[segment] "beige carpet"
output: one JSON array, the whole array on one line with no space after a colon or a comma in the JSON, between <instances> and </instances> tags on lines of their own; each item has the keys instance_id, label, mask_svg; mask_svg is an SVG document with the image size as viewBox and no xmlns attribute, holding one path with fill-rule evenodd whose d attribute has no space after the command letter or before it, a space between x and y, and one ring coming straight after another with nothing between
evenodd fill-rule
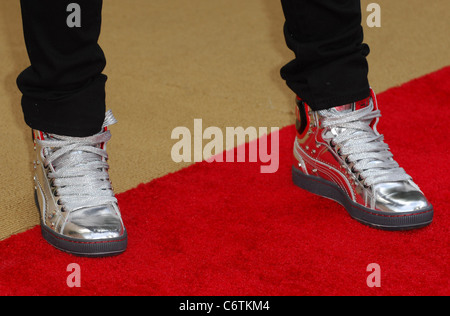
<instances>
[{"instance_id":1,"label":"beige carpet","mask_svg":"<svg viewBox=\"0 0 450 316\"><path fill-rule=\"evenodd\" d=\"M128 190L139 184L178 170L188 164L176 164L171 159L171 131L178 126L185 126L193 130L193 118L202 118L204 126L256 126L285 126L293 123L292 106L293 96L279 77L279 68L292 58L292 54L285 46L282 35L283 17L279 1L269 0L126 0L106 0L104 7L104 21L101 42L108 59L108 103L120 122L112 128L113 140L109 146L112 179L117 193ZM24 46L18 1L5 0L0 2L0 111L1 115L0 214L0 240L39 224L38 215L33 200L31 132L23 122L20 106L20 95L15 84L16 75L29 64ZM382 28L366 29L366 40L373 49L369 59L371 84L378 92L449 65L450 2L446 0L377 0L382 9ZM369 1L363 2L364 19L368 14L365 9Z\"/></svg>"}]
</instances>

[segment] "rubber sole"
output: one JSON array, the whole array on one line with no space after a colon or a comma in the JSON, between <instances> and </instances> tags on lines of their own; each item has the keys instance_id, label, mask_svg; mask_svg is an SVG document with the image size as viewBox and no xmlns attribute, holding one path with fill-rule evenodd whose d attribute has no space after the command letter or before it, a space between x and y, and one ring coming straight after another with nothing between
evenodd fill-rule
<instances>
[{"instance_id":1,"label":"rubber sole","mask_svg":"<svg viewBox=\"0 0 450 316\"><path fill-rule=\"evenodd\" d=\"M344 191L335 184L331 182L318 177L307 175L300 171L294 166L292 169L292 176L294 184L299 187L316 195L336 201L344 207L352 218L363 224L377 229L393 231L397 231L417 229L425 227L431 224L433 220L434 213L432 205L420 211L398 214L389 214L367 208L352 201Z\"/></svg>"},{"instance_id":2,"label":"rubber sole","mask_svg":"<svg viewBox=\"0 0 450 316\"><path fill-rule=\"evenodd\" d=\"M42 223L42 218L41 220L41 232L44 239L52 246L64 252L81 257L90 257L94 258L115 256L124 253L127 247L128 241L127 233L125 230L123 236L117 238L88 241L84 239L77 239L68 237L55 232ZM35 192L35 202L39 212L41 211L37 197L37 192Z\"/></svg>"}]
</instances>

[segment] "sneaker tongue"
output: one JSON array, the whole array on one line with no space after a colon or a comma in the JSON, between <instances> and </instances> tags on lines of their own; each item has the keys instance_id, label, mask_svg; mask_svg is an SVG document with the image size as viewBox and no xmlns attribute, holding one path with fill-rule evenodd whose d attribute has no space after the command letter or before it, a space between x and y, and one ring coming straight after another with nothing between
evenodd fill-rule
<instances>
[{"instance_id":1,"label":"sneaker tongue","mask_svg":"<svg viewBox=\"0 0 450 316\"><path fill-rule=\"evenodd\" d=\"M371 97L369 97L367 98L362 100L354 103L354 110L356 111L370 106L371 102Z\"/></svg>"},{"instance_id":2,"label":"sneaker tongue","mask_svg":"<svg viewBox=\"0 0 450 316\"><path fill-rule=\"evenodd\" d=\"M344 113L353 111L353 103L350 103L348 104L335 107L332 109L330 110L333 110L337 112Z\"/></svg>"},{"instance_id":3,"label":"sneaker tongue","mask_svg":"<svg viewBox=\"0 0 450 316\"><path fill-rule=\"evenodd\" d=\"M318 112L324 117L340 117L350 113L355 112L360 110L371 106L372 102L371 96L367 98L356 102L355 102L335 107L325 110ZM336 136L348 130L345 128L340 128L335 127L328 132Z\"/></svg>"},{"instance_id":4,"label":"sneaker tongue","mask_svg":"<svg viewBox=\"0 0 450 316\"><path fill-rule=\"evenodd\" d=\"M371 98L369 96L368 98L352 103L347 104L335 107L329 110L331 111L341 113L347 113L360 110L369 106L371 102Z\"/></svg>"}]
</instances>

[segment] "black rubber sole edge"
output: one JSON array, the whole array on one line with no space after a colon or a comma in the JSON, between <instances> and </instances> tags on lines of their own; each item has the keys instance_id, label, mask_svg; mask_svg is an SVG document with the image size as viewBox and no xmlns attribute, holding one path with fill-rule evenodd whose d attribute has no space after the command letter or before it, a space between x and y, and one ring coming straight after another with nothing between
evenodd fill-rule
<instances>
[{"instance_id":1,"label":"black rubber sole edge","mask_svg":"<svg viewBox=\"0 0 450 316\"><path fill-rule=\"evenodd\" d=\"M302 172L293 165L292 172L292 177L295 185L305 190L322 197L328 198L337 202L343 206L352 218L363 224L377 229L393 231L397 231L417 229L425 227L432 223L434 214L433 208L431 205L423 210L395 215L397 214L388 214L367 208L352 201L344 191L335 184L331 182L318 177L307 175Z\"/></svg>"},{"instance_id":2,"label":"black rubber sole edge","mask_svg":"<svg viewBox=\"0 0 450 316\"><path fill-rule=\"evenodd\" d=\"M107 239L88 241L80 239L71 238L57 233L52 230L43 224L42 219L41 220L41 232L44 239L51 245L61 251L80 257L90 257L95 258L116 256L121 254L127 250L128 238L126 230L121 237L111 239ZM39 212L40 212L39 203L37 197L37 192L35 192L35 202Z\"/></svg>"}]
</instances>

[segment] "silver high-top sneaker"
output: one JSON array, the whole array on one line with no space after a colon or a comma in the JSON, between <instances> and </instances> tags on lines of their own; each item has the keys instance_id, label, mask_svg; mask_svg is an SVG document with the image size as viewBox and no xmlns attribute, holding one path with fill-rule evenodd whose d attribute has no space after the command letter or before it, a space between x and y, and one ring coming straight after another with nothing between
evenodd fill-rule
<instances>
[{"instance_id":1,"label":"silver high-top sneaker","mask_svg":"<svg viewBox=\"0 0 450 316\"><path fill-rule=\"evenodd\" d=\"M33 130L35 149L37 156L35 163L35 178L36 199L41 215L41 229L43 237L52 245L61 250L78 256L101 257L119 254L125 251L127 246L127 235L118 206L117 200L114 195L108 173L109 166L107 160L106 144L112 137L107 127L117 122L110 111L106 114L102 132L90 137L79 138L55 135Z\"/></svg>"},{"instance_id":2,"label":"silver high-top sneaker","mask_svg":"<svg viewBox=\"0 0 450 316\"><path fill-rule=\"evenodd\" d=\"M310 192L333 200L343 205L351 216L362 223L375 228L390 230L406 230L428 226L433 220L433 208L418 187L393 158L388 146L383 139L376 129L380 115L375 94L372 90L372 97L359 102L321 111L312 111L305 102L297 98L297 135L294 146L295 163L293 167L293 180L296 185Z\"/></svg>"}]
</instances>

